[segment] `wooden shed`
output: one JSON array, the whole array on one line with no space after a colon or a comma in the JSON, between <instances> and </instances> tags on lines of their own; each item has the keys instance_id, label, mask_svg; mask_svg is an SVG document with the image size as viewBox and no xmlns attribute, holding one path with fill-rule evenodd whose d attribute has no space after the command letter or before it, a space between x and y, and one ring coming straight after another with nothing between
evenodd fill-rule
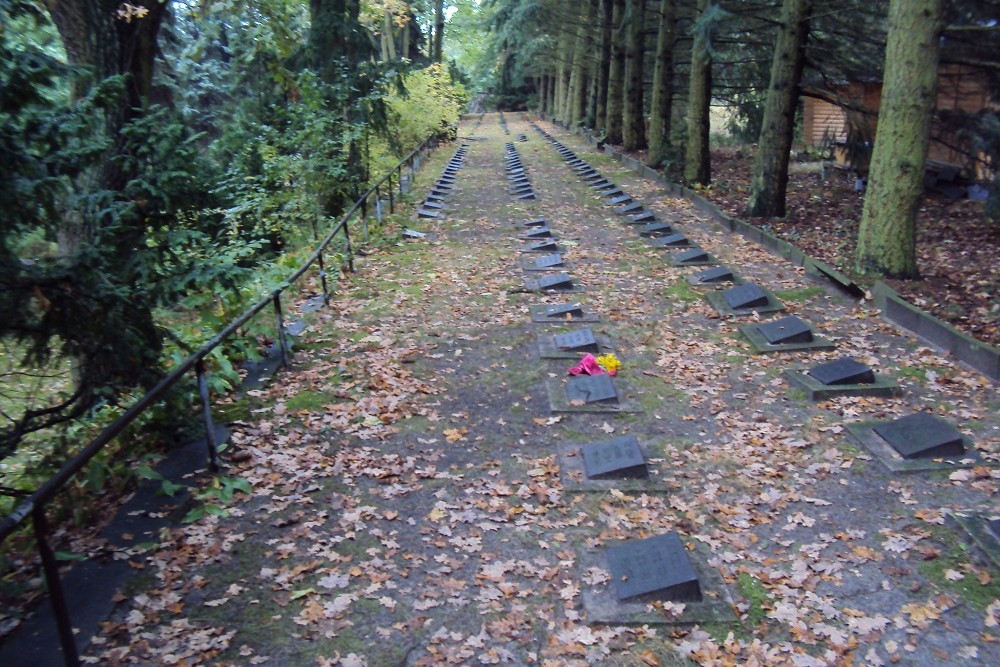
<instances>
[{"instance_id":1,"label":"wooden shed","mask_svg":"<svg viewBox=\"0 0 1000 667\"><path fill-rule=\"evenodd\" d=\"M808 145L818 147L831 147L837 163L863 172L867 170L867 163L850 164L846 145L849 141L862 142L873 141L882 87L881 81L846 83L831 89L807 91L804 98L803 123L803 140ZM997 108L990 100L990 91L986 77L973 68L956 65L944 65L939 70L937 101L937 111L959 111L974 113L988 107ZM957 167L967 176L982 179L988 178L988 167L980 160L972 160L955 134L936 122L932 125L928 162Z\"/></svg>"}]
</instances>

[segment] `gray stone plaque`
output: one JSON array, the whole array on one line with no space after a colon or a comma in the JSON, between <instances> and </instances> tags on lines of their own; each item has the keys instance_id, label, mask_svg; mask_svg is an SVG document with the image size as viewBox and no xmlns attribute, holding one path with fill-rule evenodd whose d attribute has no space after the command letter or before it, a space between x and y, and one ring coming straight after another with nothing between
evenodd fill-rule
<instances>
[{"instance_id":1,"label":"gray stone plaque","mask_svg":"<svg viewBox=\"0 0 1000 667\"><path fill-rule=\"evenodd\" d=\"M690 241L683 233L674 233L662 237L654 241L655 245L663 247L685 247L690 245Z\"/></svg>"},{"instance_id":2,"label":"gray stone plaque","mask_svg":"<svg viewBox=\"0 0 1000 667\"><path fill-rule=\"evenodd\" d=\"M879 424L873 427L874 432L882 438L905 459L961 456L966 452L962 435L953 425L938 417L925 413L916 413L885 423Z\"/></svg>"},{"instance_id":3,"label":"gray stone plaque","mask_svg":"<svg viewBox=\"0 0 1000 667\"><path fill-rule=\"evenodd\" d=\"M642 204L638 202L634 202L625 206L621 207L620 211L624 214L629 214L639 212L645 210Z\"/></svg>"},{"instance_id":4,"label":"gray stone plaque","mask_svg":"<svg viewBox=\"0 0 1000 667\"><path fill-rule=\"evenodd\" d=\"M765 306L768 302L768 296L759 286L754 283L745 283L722 291L721 294L728 306L734 310L751 308L755 306Z\"/></svg>"},{"instance_id":5,"label":"gray stone plaque","mask_svg":"<svg viewBox=\"0 0 1000 667\"><path fill-rule=\"evenodd\" d=\"M871 384L875 382L875 374L871 368L851 358L843 358L815 366L807 371L807 374L825 385L844 385Z\"/></svg>"},{"instance_id":6,"label":"gray stone plaque","mask_svg":"<svg viewBox=\"0 0 1000 667\"><path fill-rule=\"evenodd\" d=\"M1000 539L1000 518L994 518L992 519L987 519L986 522L987 527L999 541Z\"/></svg>"},{"instance_id":7,"label":"gray stone plaque","mask_svg":"<svg viewBox=\"0 0 1000 667\"><path fill-rule=\"evenodd\" d=\"M616 185L612 183L605 187L600 189L602 194L608 198L612 198L620 196L625 194L623 190ZM631 201L631 198L628 199Z\"/></svg>"},{"instance_id":8,"label":"gray stone plaque","mask_svg":"<svg viewBox=\"0 0 1000 667\"><path fill-rule=\"evenodd\" d=\"M553 336L553 346L561 350L576 351L597 351L597 341L590 327L580 330Z\"/></svg>"},{"instance_id":9,"label":"gray stone plaque","mask_svg":"<svg viewBox=\"0 0 1000 667\"><path fill-rule=\"evenodd\" d=\"M650 211L644 211L644 212L628 216L636 223L653 222L657 220L654 213Z\"/></svg>"},{"instance_id":10,"label":"gray stone plaque","mask_svg":"<svg viewBox=\"0 0 1000 667\"><path fill-rule=\"evenodd\" d=\"M638 442L634 435L628 435L605 441L585 444L581 449L585 474L588 479L643 479L648 478L648 471L645 460Z\"/></svg>"},{"instance_id":11,"label":"gray stone plaque","mask_svg":"<svg viewBox=\"0 0 1000 667\"><path fill-rule=\"evenodd\" d=\"M706 262L709 258L708 253L703 249L699 247L695 247L680 253L674 257L674 261L679 264Z\"/></svg>"},{"instance_id":12,"label":"gray stone plaque","mask_svg":"<svg viewBox=\"0 0 1000 667\"><path fill-rule=\"evenodd\" d=\"M732 270L724 266L719 266L698 273L693 276L692 282L696 284L700 284L726 282L733 282L734 276Z\"/></svg>"},{"instance_id":13,"label":"gray stone plaque","mask_svg":"<svg viewBox=\"0 0 1000 667\"><path fill-rule=\"evenodd\" d=\"M552 240L544 240L529 244L525 249L525 252L538 252L555 251L558 247L556 242Z\"/></svg>"},{"instance_id":14,"label":"gray stone plaque","mask_svg":"<svg viewBox=\"0 0 1000 667\"><path fill-rule=\"evenodd\" d=\"M543 227L547 225L546 219L542 218L536 218L538 219L528 220L522 221L515 223L515 227L521 229L529 228L534 227Z\"/></svg>"},{"instance_id":15,"label":"gray stone plaque","mask_svg":"<svg viewBox=\"0 0 1000 667\"><path fill-rule=\"evenodd\" d=\"M586 375L571 377L566 384L566 398L571 404L575 401L581 401L585 404L597 403L618 402L618 397L611 376L606 374L592 376Z\"/></svg>"},{"instance_id":16,"label":"gray stone plaque","mask_svg":"<svg viewBox=\"0 0 1000 667\"><path fill-rule=\"evenodd\" d=\"M561 273L548 276L544 276L537 281L539 289L546 290L568 290L573 288L572 280L569 274L565 273Z\"/></svg>"},{"instance_id":17,"label":"gray stone plaque","mask_svg":"<svg viewBox=\"0 0 1000 667\"><path fill-rule=\"evenodd\" d=\"M610 203L614 205L620 205L628 203L632 201L632 199L628 194L624 194L611 198Z\"/></svg>"},{"instance_id":18,"label":"gray stone plaque","mask_svg":"<svg viewBox=\"0 0 1000 667\"><path fill-rule=\"evenodd\" d=\"M440 180L435 183L435 190L442 191L446 193L450 192L454 187L450 184L442 182Z\"/></svg>"},{"instance_id":19,"label":"gray stone plaque","mask_svg":"<svg viewBox=\"0 0 1000 667\"><path fill-rule=\"evenodd\" d=\"M451 176L443 175L438 180L438 184L442 183L452 185L456 182L455 178Z\"/></svg>"},{"instance_id":20,"label":"gray stone plaque","mask_svg":"<svg viewBox=\"0 0 1000 667\"><path fill-rule=\"evenodd\" d=\"M518 197L519 200L534 200L536 199L536 195L532 192L528 191L530 192L528 192L524 194L520 194Z\"/></svg>"},{"instance_id":21,"label":"gray stone plaque","mask_svg":"<svg viewBox=\"0 0 1000 667\"><path fill-rule=\"evenodd\" d=\"M441 217L438 212L429 209L423 208L418 209L418 218L423 219L437 219Z\"/></svg>"},{"instance_id":22,"label":"gray stone plaque","mask_svg":"<svg viewBox=\"0 0 1000 667\"><path fill-rule=\"evenodd\" d=\"M426 199L426 201L432 201L440 203L446 201L445 197L439 195L429 194Z\"/></svg>"},{"instance_id":23,"label":"gray stone plaque","mask_svg":"<svg viewBox=\"0 0 1000 667\"><path fill-rule=\"evenodd\" d=\"M584 312L582 306L578 301L573 303L562 304L546 307L543 314L547 317L565 317L567 316L576 318L584 316Z\"/></svg>"},{"instance_id":24,"label":"gray stone plaque","mask_svg":"<svg viewBox=\"0 0 1000 667\"><path fill-rule=\"evenodd\" d=\"M612 578L615 595L619 601L645 596L652 598L677 602L696 602L702 599L700 583L684 547L677 533L672 532L640 540L631 540L608 546L605 551Z\"/></svg>"},{"instance_id":25,"label":"gray stone plaque","mask_svg":"<svg viewBox=\"0 0 1000 667\"><path fill-rule=\"evenodd\" d=\"M556 254L547 255L537 258L534 263L534 266L539 269L558 267L564 265L564 261L561 254L556 253Z\"/></svg>"},{"instance_id":26,"label":"gray stone plaque","mask_svg":"<svg viewBox=\"0 0 1000 667\"><path fill-rule=\"evenodd\" d=\"M789 316L770 322L761 324L757 327L768 343L774 345L809 342L813 340L813 333L808 323L795 316Z\"/></svg>"},{"instance_id":27,"label":"gray stone plaque","mask_svg":"<svg viewBox=\"0 0 1000 667\"><path fill-rule=\"evenodd\" d=\"M432 201L428 199L422 204L422 208L432 210L440 210L444 208L444 205L441 203L436 201Z\"/></svg>"},{"instance_id":28,"label":"gray stone plaque","mask_svg":"<svg viewBox=\"0 0 1000 667\"><path fill-rule=\"evenodd\" d=\"M523 236L526 238L552 238L552 229L546 226L541 227L537 227L525 232Z\"/></svg>"},{"instance_id":29,"label":"gray stone plaque","mask_svg":"<svg viewBox=\"0 0 1000 667\"><path fill-rule=\"evenodd\" d=\"M638 229L640 236L648 238L653 237L670 235L673 231L671 226L662 222L658 222L656 223L648 224L643 226Z\"/></svg>"},{"instance_id":30,"label":"gray stone plaque","mask_svg":"<svg viewBox=\"0 0 1000 667\"><path fill-rule=\"evenodd\" d=\"M605 178L600 179L590 183L590 186L595 189L599 190L612 184L612 182Z\"/></svg>"}]
</instances>

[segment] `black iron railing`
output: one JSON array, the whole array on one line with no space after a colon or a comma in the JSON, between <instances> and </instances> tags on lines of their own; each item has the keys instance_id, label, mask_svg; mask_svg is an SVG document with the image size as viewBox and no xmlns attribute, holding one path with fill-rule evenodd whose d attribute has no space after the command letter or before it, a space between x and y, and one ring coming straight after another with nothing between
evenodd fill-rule
<instances>
[{"instance_id":1,"label":"black iron railing","mask_svg":"<svg viewBox=\"0 0 1000 667\"><path fill-rule=\"evenodd\" d=\"M141 414L163 397L166 392L192 370L196 374L206 432L209 467L213 473L219 470L205 359L214 349L271 305L275 315L281 366L287 367L287 347L281 298L284 291L294 285L315 266L318 270L324 303L329 304L329 294L324 255L338 235L343 235L344 249L340 270L354 271L349 223L355 218L367 242L369 212L373 204L375 218L381 223L383 216L383 197L387 195L390 214L394 212L396 191L402 196L405 183L412 183L421 159L426 152L437 146L437 137L429 137L362 195L339 220L301 267L268 294L231 322L211 339L177 366L152 389L140 398L119 418L93 439L0 522L0 545L30 516L60 638L65 664L74 667L79 665L79 657L55 555L48 541L49 528L45 510L47 503L99 452L112 441Z\"/></svg>"}]
</instances>

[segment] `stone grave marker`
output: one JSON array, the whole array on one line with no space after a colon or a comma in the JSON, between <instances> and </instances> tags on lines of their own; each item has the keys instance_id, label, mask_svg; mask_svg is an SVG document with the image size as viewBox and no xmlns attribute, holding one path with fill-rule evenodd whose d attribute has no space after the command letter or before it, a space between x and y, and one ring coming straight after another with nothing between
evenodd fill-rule
<instances>
[{"instance_id":1,"label":"stone grave marker","mask_svg":"<svg viewBox=\"0 0 1000 667\"><path fill-rule=\"evenodd\" d=\"M751 308L757 306L765 306L768 302L768 296L759 286L754 283L745 283L722 291L721 294L727 305L734 310Z\"/></svg>"},{"instance_id":2,"label":"stone grave marker","mask_svg":"<svg viewBox=\"0 0 1000 667\"><path fill-rule=\"evenodd\" d=\"M875 382L875 374L871 368L851 358L842 358L815 366L807 371L808 375L825 385L840 385L871 384Z\"/></svg>"},{"instance_id":3,"label":"stone grave marker","mask_svg":"<svg viewBox=\"0 0 1000 667\"><path fill-rule=\"evenodd\" d=\"M423 219L439 219L440 217L439 213L435 211L429 209L423 208L418 209L418 218Z\"/></svg>"},{"instance_id":4,"label":"stone grave marker","mask_svg":"<svg viewBox=\"0 0 1000 667\"><path fill-rule=\"evenodd\" d=\"M581 449L585 474L588 479L644 479L648 477L648 471L644 457L635 435L627 435L604 441L585 444Z\"/></svg>"},{"instance_id":5,"label":"stone grave marker","mask_svg":"<svg viewBox=\"0 0 1000 667\"><path fill-rule=\"evenodd\" d=\"M613 185L611 181L606 178L601 178L601 179L591 182L590 185L593 188L599 190L606 187Z\"/></svg>"},{"instance_id":6,"label":"stone grave marker","mask_svg":"<svg viewBox=\"0 0 1000 667\"><path fill-rule=\"evenodd\" d=\"M680 538L675 531L643 539L626 541L606 547L605 552L611 575L616 598L620 601L645 596L677 602L696 602L702 599L700 583Z\"/></svg>"},{"instance_id":7,"label":"stone grave marker","mask_svg":"<svg viewBox=\"0 0 1000 667\"><path fill-rule=\"evenodd\" d=\"M566 399L571 405L581 400L584 404L617 402L618 398L614 384L610 375L605 374L591 376L587 375L577 376L569 379L566 384Z\"/></svg>"},{"instance_id":8,"label":"stone grave marker","mask_svg":"<svg viewBox=\"0 0 1000 667\"><path fill-rule=\"evenodd\" d=\"M948 422L938 417L925 413L916 413L888 422L879 424L873 427L873 431L883 439L905 459L962 456L965 452L965 446L962 434Z\"/></svg>"},{"instance_id":9,"label":"stone grave marker","mask_svg":"<svg viewBox=\"0 0 1000 667\"><path fill-rule=\"evenodd\" d=\"M987 519L986 522L988 528L999 541L1000 539L1000 518L993 518L991 519Z\"/></svg>"},{"instance_id":10,"label":"stone grave marker","mask_svg":"<svg viewBox=\"0 0 1000 667\"><path fill-rule=\"evenodd\" d=\"M556 251L558 248L557 243L553 240L542 240L530 244L522 251L527 252L541 252Z\"/></svg>"},{"instance_id":11,"label":"stone grave marker","mask_svg":"<svg viewBox=\"0 0 1000 667\"><path fill-rule=\"evenodd\" d=\"M564 261L561 254L556 253L556 254L547 255L537 258L534 263L534 268L541 269L564 266Z\"/></svg>"},{"instance_id":12,"label":"stone grave marker","mask_svg":"<svg viewBox=\"0 0 1000 667\"><path fill-rule=\"evenodd\" d=\"M662 222L658 222L645 225L639 228L638 231L641 237L650 238L660 236L672 235L671 234L673 230L670 225Z\"/></svg>"},{"instance_id":13,"label":"stone grave marker","mask_svg":"<svg viewBox=\"0 0 1000 667\"><path fill-rule=\"evenodd\" d=\"M677 248L687 247L691 245L690 241L683 233L674 233L655 239L652 243L658 247Z\"/></svg>"},{"instance_id":14,"label":"stone grave marker","mask_svg":"<svg viewBox=\"0 0 1000 667\"><path fill-rule=\"evenodd\" d=\"M632 215L629 216L634 223L656 222L656 217L654 213L650 211L644 211L644 212Z\"/></svg>"},{"instance_id":15,"label":"stone grave marker","mask_svg":"<svg viewBox=\"0 0 1000 667\"><path fill-rule=\"evenodd\" d=\"M540 290L568 290L573 288L573 283L569 274L565 273L560 273L548 276L544 276L536 281Z\"/></svg>"},{"instance_id":16,"label":"stone grave marker","mask_svg":"<svg viewBox=\"0 0 1000 667\"><path fill-rule=\"evenodd\" d=\"M553 336L553 344L557 349L569 351L592 352L597 351L598 348L595 336L590 328L586 328L580 330Z\"/></svg>"},{"instance_id":17,"label":"stone grave marker","mask_svg":"<svg viewBox=\"0 0 1000 667\"><path fill-rule=\"evenodd\" d=\"M609 185L599 189L602 195L610 199L623 195L626 193L619 187L613 183L610 183ZM632 201L630 197L628 201Z\"/></svg>"},{"instance_id":18,"label":"stone grave marker","mask_svg":"<svg viewBox=\"0 0 1000 667\"><path fill-rule=\"evenodd\" d=\"M532 239L543 238L552 238L552 230L547 226L543 226L530 229L523 234L523 237Z\"/></svg>"},{"instance_id":19,"label":"stone grave marker","mask_svg":"<svg viewBox=\"0 0 1000 667\"><path fill-rule=\"evenodd\" d=\"M620 208L620 212L624 214L629 214L645 210L642 204L638 202L634 202Z\"/></svg>"},{"instance_id":20,"label":"stone grave marker","mask_svg":"<svg viewBox=\"0 0 1000 667\"><path fill-rule=\"evenodd\" d=\"M544 218L536 218L538 219L528 220L522 221L515 223L515 227L521 229L529 228L534 227L542 227L546 226L547 222Z\"/></svg>"},{"instance_id":21,"label":"stone grave marker","mask_svg":"<svg viewBox=\"0 0 1000 667\"><path fill-rule=\"evenodd\" d=\"M526 193L518 195L518 200L536 200L536 195L530 191Z\"/></svg>"},{"instance_id":22,"label":"stone grave marker","mask_svg":"<svg viewBox=\"0 0 1000 667\"><path fill-rule=\"evenodd\" d=\"M568 317L578 318L584 315L582 304L578 302L561 304L545 307L544 311L544 316L553 318L570 316Z\"/></svg>"},{"instance_id":23,"label":"stone grave marker","mask_svg":"<svg viewBox=\"0 0 1000 667\"><path fill-rule=\"evenodd\" d=\"M674 261L679 264L691 264L705 262L709 261L709 254L703 249L696 246L674 256Z\"/></svg>"},{"instance_id":24,"label":"stone grave marker","mask_svg":"<svg viewBox=\"0 0 1000 667\"><path fill-rule=\"evenodd\" d=\"M623 194L618 196L611 198L610 203L613 205L621 205L626 204L632 201L632 199L628 194Z\"/></svg>"},{"instance_id":25,"label":"stone grave marker","mask_svg":"<svg viewBox=\"0 0 1000 667\"><path fill-rule=\"evenodd\" d=\"M814 338L810 325L796 316L788 316L777 320L761 324L757 328L770 345L811 342Z\"/></svg>"},{"instance_id":26,"label":"stone grave marker","mask_svg":"<svg viewBox=\"0 0 1000 667\"><path fill-rule=\"evenodd\" d=\"M728 282L733 282L735 277L731 269L725 266L721 266L705 270L695 274L689 277L689 282L695 285Z\"/></svg>"}]
</instances>

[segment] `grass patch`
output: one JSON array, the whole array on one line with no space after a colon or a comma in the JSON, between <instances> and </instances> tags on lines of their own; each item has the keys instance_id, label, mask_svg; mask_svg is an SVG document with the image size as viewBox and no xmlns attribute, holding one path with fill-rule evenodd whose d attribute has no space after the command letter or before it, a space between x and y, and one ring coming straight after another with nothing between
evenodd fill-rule
<instances>
[{"instance_id":1,"label":"grass patch","mask_svg":"<svg viewBox=\"0 0 1000 667\"><path fill-rule=\"evenodd\" d=\"M1000 598L1000 579L995 576L984 578L987 583L981 583L978 573L989 573L989 568L975 564L978 556L971 552L969 544L961 540L953 530L937 526L933 531L934 545L941 549L941 555L932 560L922 562L919 567L921 574L936 587L960 595L964 605L977 614L984 612L991 603ZM964 575L961 579L953 580L954 572Z\"/></svg>"},{"instance_id":2,"label":"grass patch","mask_svg":"<svg viewBox=\"0 0 1000 667\"><path fill-rule=\"evenodd\" d=\"M825 291L820 287L816 286L804 287L806 288L776 291L775 295L784 301L803 302L807 301L817 296L824 295Z\"/></svg>"},{"instance_id":3,"label":"grass patch","mask_svg":"<svg viewBox=\"0 0 1000 667\"><path fill-rule=\"evenodd\" d=\"M670 300L686 303L692 303L702 300L702 295L694 289L686 279L679 279L663 293L664 297Z\"/></svg>"},{"instance_id":4,"label":"grass patch","mask_svg":"<svg viewBox=\"0 0 1000 667\"><path fill-rule=\"evenodd\" d=\"M765 604L768 599L768 592L766 588L759 579L745 572L742 572L738 574L737 587L738 593L748 600L749 606L747 613L747 620L752 626L756 626L765 620L766 616Z\"/></svg>"},{"instance_id":5,"label":"grass patch","mask_svg":"<svg viewBox=\"0 0 1000 667\"><path fill-rule=\"evenodd\" d=\"M331 397L325 392L305 390L290 397L286 400L286 406L289 411L294 412L306 411L309 412L315 412L322 411L325 405L331 403ZM339 383L339 378L332 378L330 382Z\"/></svg>"}]
</instances>

